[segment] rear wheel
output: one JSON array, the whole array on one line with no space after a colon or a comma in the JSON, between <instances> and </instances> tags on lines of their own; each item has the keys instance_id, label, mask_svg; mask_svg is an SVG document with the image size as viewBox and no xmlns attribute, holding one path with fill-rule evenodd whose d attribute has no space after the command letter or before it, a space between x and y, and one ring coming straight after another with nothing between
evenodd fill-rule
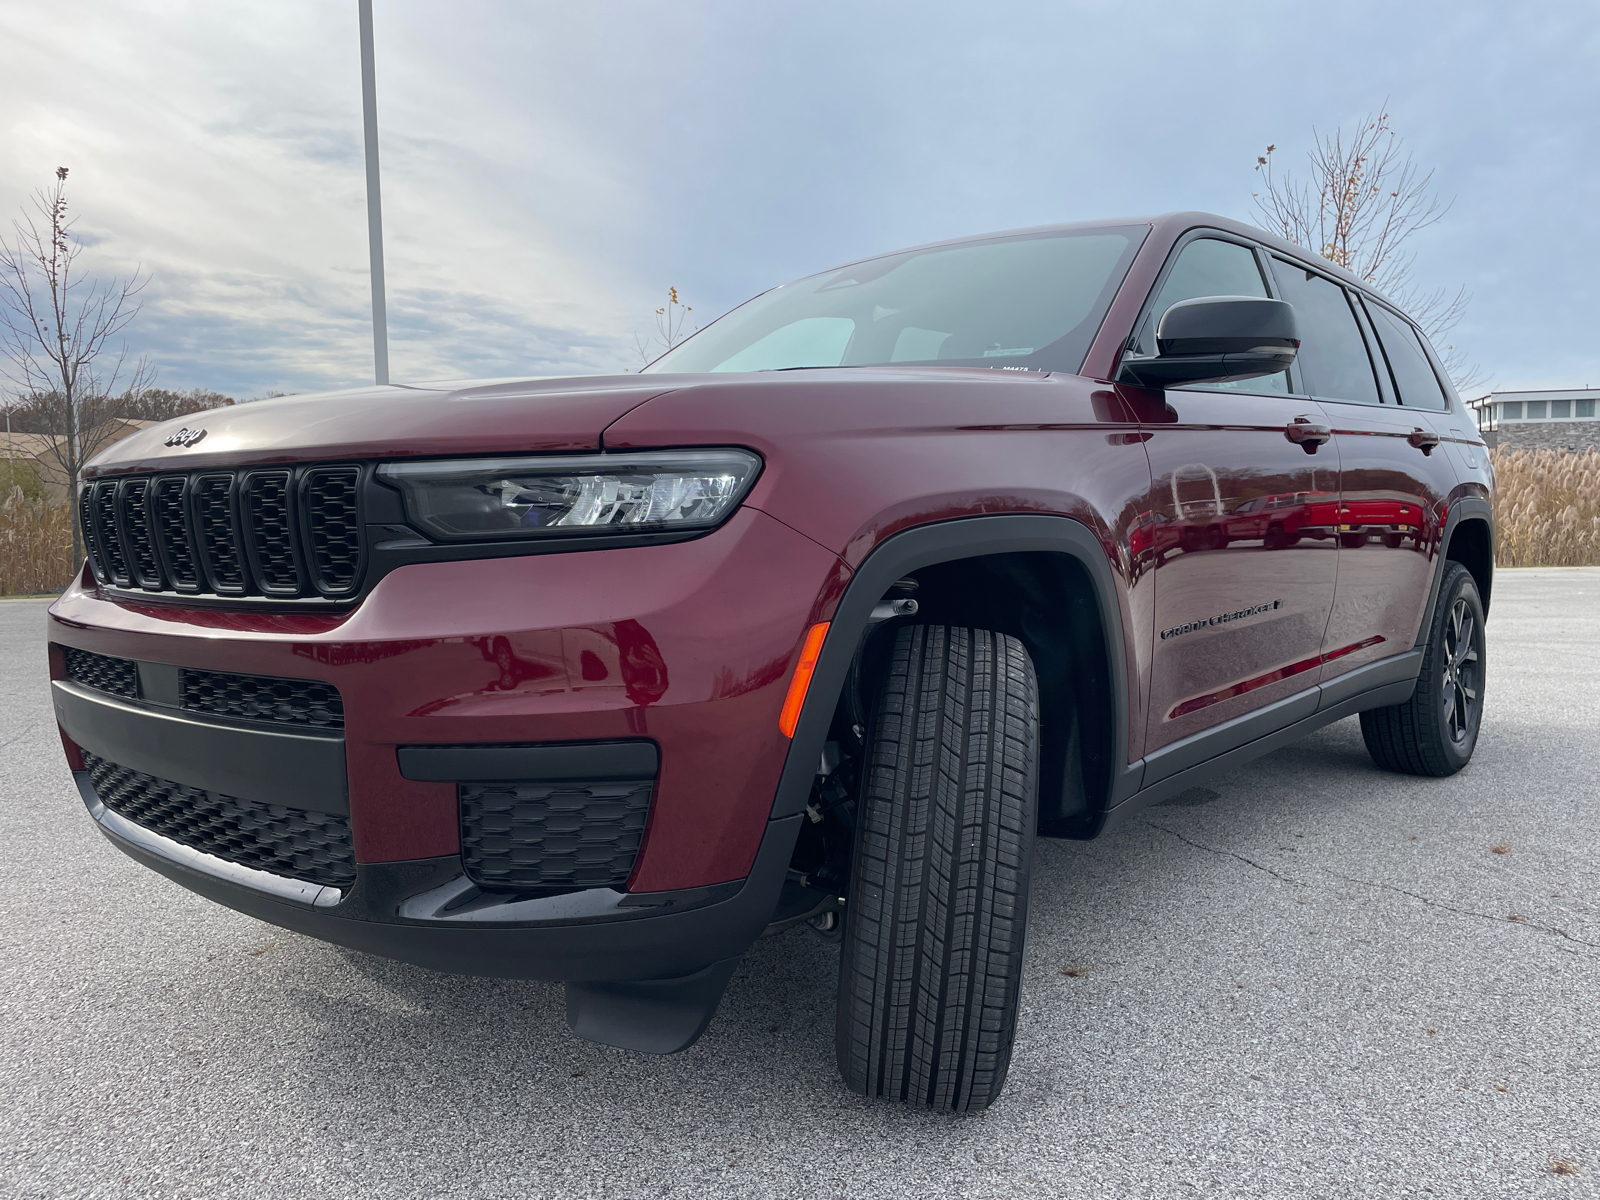
<instances>
[{"instance_id":1,"label":"rear wheel","mask_svg":"<svg viewBox=\"0 0 1600 1200\"><path fill-rule=\"evenodd\" d=\"M986 630L912 625L898 630L872 718L857 816L850 896L846 911L837 1020L837 1053L844 1080L856 1092L954 1112L986 1108L999 1094L1007 1073L1017 1021L1032 848L1037 821L1038 687L1032 662L1018 639Z\"/></svg>"},{"instance_id":2,"label":"rear wheel","mask_svg":"<svg viewBox=\"0 0 1600 1200\"><path fill-rule=\"evenodd\" d=\"M1471 760L1481 723L1486 661L1483 609L1475 582L1465 567L1453 561L1446 565L1417 684L1410 701L1361 713L1362 736L1373 760L1382 768L1401 773L1439 777L1455 774Z\"/></svg>"}]
</instances>

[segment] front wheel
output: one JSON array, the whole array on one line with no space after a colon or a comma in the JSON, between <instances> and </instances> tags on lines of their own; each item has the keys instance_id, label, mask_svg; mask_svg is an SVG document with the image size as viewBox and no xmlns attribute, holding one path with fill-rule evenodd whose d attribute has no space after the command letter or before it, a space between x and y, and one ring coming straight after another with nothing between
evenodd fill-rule
<instances>
[{"instance_id":1,"label":"front wheel","mask_svg":"<svg viewBox=\"0 0 1600 1200\"><path fill-rule=\"evenodd\" d=\"M1448 562L1445 569L1415 691L1407 703L1361 712L1362 737L1373 760L1382 768L1401 773L1439 777L1451 775L1465 767L1473 754L1481 722L1486 662L1483 607L1472 575L1460 563Z\"/></svg>"},{"instance_id":2,"label":"front wheel","mask_svg":"<svg viewBox=\"0 0 1600 1200\"><path fill-rule=\"evenodd\" d=\"M898 630L872 718L856 824L851 887L842 946L836 1039L839 1064L847 1085L862 1094L952 1111L983 1110L998 1096L1008 1071L1018 1012L1032 847L1037 823L1038 687L1033 664L1018 639L987 630L913 625Z\"/></svg>"}]
</instances>

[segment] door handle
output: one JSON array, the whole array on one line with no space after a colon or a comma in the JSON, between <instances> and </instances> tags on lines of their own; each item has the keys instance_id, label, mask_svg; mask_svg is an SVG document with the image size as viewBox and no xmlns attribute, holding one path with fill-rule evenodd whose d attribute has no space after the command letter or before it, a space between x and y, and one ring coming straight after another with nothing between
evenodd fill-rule
<instances>
[{"instance_id":1,"label":"door handle","mask_svg":"<svg viewBox=\"0 0 1600 1200\"><path fill-rule=\"evenodd\" d=\"M1329 441L1332 436L1331 426L1314 422L1309 416L1298 416L1287 425L1284 432L1287 440L1300 446L1308 454L1314 454L1319 446Z\"/></svg>"},{"instance_id":2,"label":"door handle","mask_svg":"<svg viewBox=\"0 0 1600 1200\"><path fill-rule=\"evenodd\" d=\"M1438 446L1441 440L1438 435L1419 427L1415 427L1413 431L1408 435L1407 440L1411 446L1420 450L1426 456L1431 454L1434 448Z\"/></svg>"}]
</instances>

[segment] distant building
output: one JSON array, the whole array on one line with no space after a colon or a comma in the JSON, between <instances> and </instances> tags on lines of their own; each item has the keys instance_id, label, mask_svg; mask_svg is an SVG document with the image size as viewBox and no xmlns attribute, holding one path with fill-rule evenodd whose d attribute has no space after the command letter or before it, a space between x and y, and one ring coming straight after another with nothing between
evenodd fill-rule
<instances>
[{"instance_id":1,"label":"distant building","mask_svg":"<svg viewBox=\"0 0 1600 1200\"><path fill-rule=\"evenodd\" d=\"M1600 421L1597 417L1597 402L1600 398L1600 388L1494 392L1467 403L1474 415L1488 445L1517 449L1565 449L1576 453L1600 447Z\"/></svg>"},{"instance_id":2,"label":"distant building","mask_svg":"<svg viewBox=\"0 0 1600 1200\"><path fill-rule=\"evenodd\" d=\"M29 479L41 485L44 496L57 503L64 502L68 495L68 483L57 456L53 451L58 439L55 435L8 432L0 426L0 501L13 484L24 484ZM103 424L93 445L86 448L85 461L106 447L156 422L145 420L117 418Z\"/></svg>"}]
</instances>

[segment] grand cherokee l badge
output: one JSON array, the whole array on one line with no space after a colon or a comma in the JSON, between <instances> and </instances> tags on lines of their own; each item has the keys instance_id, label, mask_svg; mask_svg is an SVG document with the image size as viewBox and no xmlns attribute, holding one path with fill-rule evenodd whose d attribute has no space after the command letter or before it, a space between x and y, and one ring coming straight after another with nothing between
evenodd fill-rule
<instances>
[{"instance_id":1,"label":"grand cherokee l badge","mask_svg":"<svg viewBox=\"0 0 1600 1200\"><path fill-rule=\"evenodd\" d=\"M206 436L207 431L203 428L191 429L185 427L166 438L164 444L168 447L182 446L188 448L196 444Z\"/></svg>"},{"instance_id":2,"label":"grand cherokee l badge","mask_svg":"<svg viewBox=\"0 0 1600 1200\"><path fill-rule=\"evenodd\" d=\"M1266 603L1184 623L1161 631L1160 638L1165 640L1203 628L1225 624L1265 612L1278 609L1282 606L1282 599Z\"/></svg>"}]
</instances>

